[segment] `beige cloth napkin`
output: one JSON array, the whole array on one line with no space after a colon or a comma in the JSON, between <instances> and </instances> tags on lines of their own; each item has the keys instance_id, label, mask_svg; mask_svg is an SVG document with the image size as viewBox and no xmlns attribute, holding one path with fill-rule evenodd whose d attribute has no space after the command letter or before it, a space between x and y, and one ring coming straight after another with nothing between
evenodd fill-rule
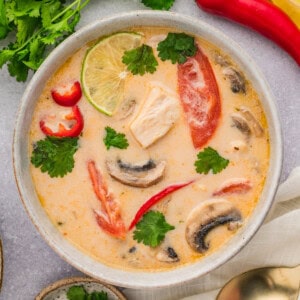
<instances>
[{"instance_id":1,"label":"beige cloth napkin","mask_svg":"<svg viewBox=\"0 0 300 300\"><path fill-rule=\"evenodd\" d=\"M233 277L245 271L256 268L267 266L294 266L300 263L300 167L296 167L291 173L287 180L281 184L276 195L275 204L272 211L253 239L248 243L246 247L227 263L205 276L193 280L188 283L167 288L147 290L137 290L127 289L123 292L132 300L174 300L178 299L187 300L214 300L220 289L225 283Z\"/></svg>"}]
</instances>

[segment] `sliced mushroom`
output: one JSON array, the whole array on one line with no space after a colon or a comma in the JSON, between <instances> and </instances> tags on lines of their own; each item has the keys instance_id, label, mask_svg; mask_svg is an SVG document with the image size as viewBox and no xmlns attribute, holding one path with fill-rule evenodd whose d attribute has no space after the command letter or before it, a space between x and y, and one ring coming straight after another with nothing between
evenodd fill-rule
<instances>
[{"instance_id":1,"label":"sliced mushroom","mask_svg":"<svg viewBox=\"0 0 300 300\"><path fill-rule=\"evenodd\" d=\"M256 137L261 137L264 133L264 131L262 127L255 117L253 115L248 108L243 106L243 107L240 108L240 112L247 121L250 127L252 132L253 132Z\"/></svg>"},{"instance_id":2,"label":"sliced mushroom","mask_svg":"<svg viewBox=\"0 0 300 300\"><path fill-rule=\"evenodd\" d=\"M231 116L233 122L235 127L237 128L244 134L249 138L252 132L256 137L261 137L264 133L264 131L262 127L255 117L253 115L248 108L243 106L239 109L239 113L233 113Z\"/></svg>"},{"instance_id":3,"label":"sliced mushroom","mask_svg":"<svg viewBox=\"0 0 300 300\"><path fill-rule=\"evenodd\" d=\"M249 126L247 121L246 120L241 114L237 113L233 113L231 116L231 118L233 122L235 127L243 133L246 137L250 137L251 133L251 130Z\"/></svg>"},{"instance_id":4,"label":"sliced mushroom","mask_svg":"<svg viewBox=\"0 0 300 300\"><path fill-rule=\"evenodd\" d=\"M187 220L187 224L185 234L187 242L194 251L202 253L206 252L209 248L209 242L205 241L207 234L216 227L221 225L228 224L228 230L234 228L233 224L236 223L241 224L242 218L240 211L230 202L226 200L222 199L211 199L199 205L191 212Z\"/></svg>"},{"instance_id":5,"label":"sliced mushroom","mask_svg":"<svg viewBox=\"0 0 300 300\"><path fill-rule=\"evenodd\" d=\"M144 187L142 188L148 187L157 183L163 178L166 162L162 161L157 164L152 160L149 160L146 164L142 165L133 165L125 163L119 159L115 161L109 160L106 161L106 166L109 173L112 177L124 184L136 187Z\"/></svg>"},{"instance_id":6,"label":"sliced mushroom","mask_svg":"<svg viewBox=\"0 0 300 300\"><path fill-rule=\"evenodd\" d=\"M132 115L135 110L136 106L136 100L132 99L125 101L123 105L121 106L119 114L119 120L123 120L127 118L131 115Z\"/></svg>"},{"instance_id":7,"label":"sliced mushroom","mask_svg":"<svg viewBox=\"0 0 300 300\"><path fill-rule=\"evenodd\" d=\"M222 72L224 76L230 80L231 85L231 89L233 93L246 93L246 82L244 76L239 72L232 67L225 67Z\"/></svg>"},{"instance_id":8,"label":"sliced mushroom","mask_svg":"<svg viewBox=\"0 0 300 300\"><path fill-rule=\"evenodd\" d=\"M178 262L180 260L177 254L173 248L171 247L167 247L158 252L156 256L156 259L162 262L169 262L167 263Z\"/></svg>"}]
</instances>

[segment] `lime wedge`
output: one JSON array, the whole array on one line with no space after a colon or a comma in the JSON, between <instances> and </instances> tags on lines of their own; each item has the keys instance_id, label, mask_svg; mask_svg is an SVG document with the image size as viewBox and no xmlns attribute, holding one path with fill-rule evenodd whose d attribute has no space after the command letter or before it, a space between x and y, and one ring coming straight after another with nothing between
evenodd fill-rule
<instances>
[{"instance_id":1,"label":"lime wedge","mask_svg":"<svg viewBox=\"0 0 300 300\"><path fill-rule=\"evenodd\" d=\"M119 104L123 98L124 90L124 82L127 74L126 65L121 62L125 51L133 49L140 46L142 41L142 37L140 34L128 32L120 32L106 37L101 40L89 50L88 50L84 59L81 75L82 86L85 96L94 107L100 111L110 116L115 112Z\"/></svg>"}]
</instances>

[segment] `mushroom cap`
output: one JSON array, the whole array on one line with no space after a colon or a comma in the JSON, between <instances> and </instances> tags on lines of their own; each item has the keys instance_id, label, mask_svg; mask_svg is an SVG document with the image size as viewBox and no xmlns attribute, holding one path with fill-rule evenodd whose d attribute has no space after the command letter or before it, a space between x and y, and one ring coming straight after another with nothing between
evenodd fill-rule
<instances>
[{"instance_id":1,"label":"mushroom cap","mask_svg":"<svg viewBox=\"0 0 300 300\"><path fill-rule=\"evenodd\" d=\"M202 253L206 252L209 248L209 244L206 243L205 240L207 234L216 227L225 224L229 224L237 222L241 222L242 218L241 213L232 203L227 200L223 199L216 199L212 198L202 203L194 208L191 212L187 219L186 226L185 236L187 241L189 245L194 251ZM230 226L229 229L234 227Z\"/></svg>"},{"instance_id":2,"label":"mushroom cap","mask_svg":"<svg viewBox=\"0 0 300 300\"><path fill-rule=\"evenodd\" d=\"M110 160L106 160L106 165L108 172L111 176L117 180L122 183L130 186L139 187L143 188L148 187L157 183L163 178L164 172L166 166L166 162L162 161L156 164L151 160L146 164L141 166L135 165L126 164L119 160L114 161ZM149 164L150 168L144 168Z\"/></svg>"}]
</instances>

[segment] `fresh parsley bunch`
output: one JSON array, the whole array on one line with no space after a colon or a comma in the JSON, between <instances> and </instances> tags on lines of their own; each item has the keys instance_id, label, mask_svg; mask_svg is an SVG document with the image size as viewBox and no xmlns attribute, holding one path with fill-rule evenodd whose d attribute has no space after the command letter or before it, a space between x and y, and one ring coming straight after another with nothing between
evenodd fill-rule
<instances>
[{"instance_id":1,"label":"fresh parsley bunch","mask_svg":"<svg viewBox=\"0 0 300 300\"><path fill-rule=\"evenodd\" d=\"M26 81L29 69L36 71L45 58L51 47L55 47L68 36L74 32L76 24L79 22L81 9L88 4L89 0L75 0L65 5L65 1L61 0L0 0L0 39L5 39L10 32L16 32L16 40L0 51L0 69L5 64L7 64L10 75L16 77L16 81Z\"/></svg>"}]
</instances>

